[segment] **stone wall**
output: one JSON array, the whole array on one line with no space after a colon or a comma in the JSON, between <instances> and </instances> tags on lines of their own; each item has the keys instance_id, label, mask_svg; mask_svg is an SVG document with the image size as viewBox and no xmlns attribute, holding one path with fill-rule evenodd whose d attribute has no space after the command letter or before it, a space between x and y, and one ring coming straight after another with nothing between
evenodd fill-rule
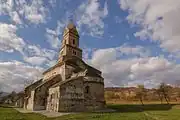
<instances>
[{"instance_id":1,"label":"stone wall","mask_svg":"<svg viewBox=\"0 0 180 120\"><path fill-rule=\"evenodd\" d=\"M78 78L78 79L70 81L60 86L60 107L59 111L83 111L84 109L84 99L83 84L83 80L82 78Z\"/></svg>"},{"instance_id":2,"label":"stone wall","mask_svg":"<svg viewBox=\"0 0 180 120\"><path fill-rule=\"evenodd\" d=\"M60 102L59 111L91 111L95 110L102 109L105 107L104 90L104 87L103 78L95 77L87 77L83 79L83 77L79 77L75 80L72 80L62 85L60 85Z\"/></svg>"},{"instance_id":3,"label":"stone wall","mask_svg":"<svg viewBox=\"0 0 180 120\"><path fill-rule=\"evenodd\" d=\"M31 94L32 89L33 89L42 83L42 79L39 80L30 85L25 88L25 95L27 96Z\"/></svg>"},{"instance_id":4,"label":"stone wall","mask_svg":"<svg viewBox=\"0 0 180 120\"><path fill-rule=\"evenodd\" d=\"M46 109L47 103L48 91L50 87L59 82L62 80L61 75L58 75L53 78L49 80L44 82L40 87L39 85L37 89L36 87L35 95L34 104L34 110L44 110Z\"/></svg>"},{"instance_id":5,"label":"stone wall","mask_svg":"<svg viewBox=\"0 0 180 120\"><path fill-rule=\"evenodd\" d=\"M35 91L31 91L30 94L31 95L27 98L27 102L25 106L27 110L33 110L34 106L34 97Z\"/></svg>"},{"instance_id":6,"label":"stone wall","mask_svg":"<svg viewBox=\"0 0 180 120\"><path fill-rule=\"evenodd\" d=\"M70 77L71 76L73 71L74 69L76 69L71 66L66 64L65 67L65 77L66 79Z\"/></svg>"},{"instance_id":7,"label":"stone wall","mask_svg":"<svg viewBox=\"0 0 180 120\"><path fill-rule=\"evenodd\" d=\"M58 74L61 74L62 76L63 81L65 79L64 74L65 76L65 65L61 65L63 66L57 67L48 72L44 74L43 79L44 80L48 80L50 77L55 76Z\"/></svg>"},{"instance_id":8,"label":"stone wall","mask_svg":"<svg viewBox=\"0 0 180 120\"><path fill-rule=\"evenodd\" d=\"M60 97L59 99L60 95L59 86L58 86L54 88L50 88L49 90L49 94L47 100L47 105L46 109L49 111L54 111L58 112L59 108L59 101Z\"/></svg>"},{"instance_id":9,"label":"stone wall","mask_svg":"<svg viewBox=\"0 0 180 120\"><path fill-rule=\"evenodd\" d=\"M103 78L93 77L86 77L84 80L84 94L85 100L84 102L86 109L92 111L90 110L103 109L105 106L104 91L104 87Z\"/></svg>"},{"instance_id":10,"label":"stone wall","mask_svg":"<svg viewBox=\"0 0 180 120\"><path fill-rule=\"evenodd\" d=\"M34 104L34 110L45 110L46 106L46 104L47 100L46 102L47 96L47 90L46 86L42 86L42 87L37 88L35 93Z\"/></svg>"},{"instance_id":11,"label":"stone wall","mask_svg":"<svg viewBox=\"0 0 180 120\"><path fill-rule=\"evenodd\" d=\"M23 108L24 104L24 97L23 96L21 97L16 101L15 106L21 108Z\"/></svg>"}]
</instances>

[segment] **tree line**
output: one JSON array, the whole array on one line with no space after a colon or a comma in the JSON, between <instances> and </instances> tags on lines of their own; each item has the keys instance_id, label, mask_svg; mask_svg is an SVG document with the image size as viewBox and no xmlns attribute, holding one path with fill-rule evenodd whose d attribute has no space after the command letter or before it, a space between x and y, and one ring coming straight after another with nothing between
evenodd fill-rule
<instances>
[{"instance_id":1,"label":"tree line","mask_svg":"<svg viewBox=\"0 0 180 120\"><path fill-rule=\"evenodd\" d=\"M151 89L147 89L143 86L145 85L139 85L135 88L131 89L125 88L125 91L124 89L114 90L106 90L105 88L105 94L106 100L113 100L113 99L121 101L140 101L141 104L144 105L144 101L160 101L162 104L164 100L168 104L172 101L178 102L180 99L180 88L178 87L173 87L164 83L161 83L158 87L158 88Z\"/></svg>"}]
</instances>

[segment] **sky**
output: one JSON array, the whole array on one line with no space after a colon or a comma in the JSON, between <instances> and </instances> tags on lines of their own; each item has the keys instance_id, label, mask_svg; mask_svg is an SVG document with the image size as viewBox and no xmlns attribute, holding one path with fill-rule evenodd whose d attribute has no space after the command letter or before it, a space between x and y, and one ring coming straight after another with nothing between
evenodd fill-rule
<instances>
[{"instance_id":1,"label":"sky","mask_svg":"<svg viewBox=\"0 0 180 120\"><path fill-rule=\"evenodd\" d=\"M85 62L102 71L102 74L104 78L105 87L120 87L137 86L138 84L142 84L149 88L157 87L160 83L164 82L171 85L180 85L180 30L180 16L178 15L180 11L180 0L0 0L0 86L1 90L8 92L13 90L18 91L22 90L26 81L35 81L41 78L42 72L56 63L58 54L61 44L63 29L72 18L80 34L80 46L83 50L83 59Z\"/></svg>"}]
</instances>

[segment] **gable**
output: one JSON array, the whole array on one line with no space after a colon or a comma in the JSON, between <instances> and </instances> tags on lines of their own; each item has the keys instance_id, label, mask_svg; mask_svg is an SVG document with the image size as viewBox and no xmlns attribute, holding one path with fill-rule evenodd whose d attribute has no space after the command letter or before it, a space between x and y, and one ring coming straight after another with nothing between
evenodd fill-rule
<instances>
[{"instance_id":1,"label":"gable","mask_svg":"<svg viewBox=\"0 0 180 120\"><path fill-rule=\"evenodd\" d=\"M28 90L26 89L30 90L36 87L42 83L42 79L39 80L26 87L25 90Z\"/></svg>"}]
</instances>

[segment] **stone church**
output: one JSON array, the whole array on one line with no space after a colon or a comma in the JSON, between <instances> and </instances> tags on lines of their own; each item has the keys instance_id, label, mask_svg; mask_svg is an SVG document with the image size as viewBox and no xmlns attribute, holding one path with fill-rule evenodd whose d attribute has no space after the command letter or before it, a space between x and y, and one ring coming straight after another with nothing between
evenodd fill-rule
<instances>
[{"instance_id":1,"label":"stone church","mask_svg":"<svg viewBox=\"0 0 180 120\"><path fill-rule=\"evenodd\" d=\"M64 30L63 34L63 38L57 62L55 65L43 72L43 77L39 80L25 88L24 108L30 110L44 110L60 112L90 111L102 109L105 107L104 90L104 80L102 76L100 71L92 67L85 63L82 59L82 50L79 46L79 35L75 25L71 21Z\"/></svg>"}]
</instances>

